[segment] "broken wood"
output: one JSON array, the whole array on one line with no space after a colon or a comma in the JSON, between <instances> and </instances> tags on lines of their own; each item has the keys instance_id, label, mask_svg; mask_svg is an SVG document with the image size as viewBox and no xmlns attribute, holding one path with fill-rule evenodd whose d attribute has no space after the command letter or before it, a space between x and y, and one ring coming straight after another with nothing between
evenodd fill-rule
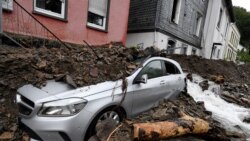
<instances>
[{"instance_id":1,"label":"broken wood","mask_svg":"<svg viewBox=\"0 0 250 141\"><path fill-rule=\"evenodd\" d=\"M220 84L224 83L225 79L226 78L222 75L216 74L218 75L212 75L210 79L210 80L215 82L216 84Z\"/></svg>"},{"instance_id":2,"label":"broken wood","mask_svg":"<svg viewBox=\"0 0 250 141\"><path fill-rule=\"evenodd\" d=\"M199 134L206 133L209 131L210 127L209 128L209 123L199 118L196 118L183 114L184 115L180 118L176 120L170 121L161 122L151 123L141 123L135 124L133 125L134 129L133 136L134 140L154 140L165 139L167 138L181 136L187 134Z\"/></svg>"},{"instance_id":3,"label":"broken wood","mask_svg":"<svg viewBox=\"0 0 250 141\"><path fill-rule=\"evenodd\" d=\"M235 96L231 95L228 93L224 93L226 92L222 93L221 94L221 98L229 102L234 103L241 103L240 99L236 98Z\"/></svg>"}]
</instances>

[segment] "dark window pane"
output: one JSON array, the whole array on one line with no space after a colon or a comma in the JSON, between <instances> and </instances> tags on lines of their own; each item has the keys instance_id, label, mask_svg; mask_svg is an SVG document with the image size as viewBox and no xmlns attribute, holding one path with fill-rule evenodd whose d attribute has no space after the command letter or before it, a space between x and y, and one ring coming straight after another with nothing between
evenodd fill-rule
<instances>
[{"instance_id":1,"label":"dark window pane","mask_svg":"<svg viewBox=\"0 0 250 141\"><path fill-rule=\"evenodd\" d=\"M139 77L140 77L145 74L147 74L149 79L155 78L163 76L163 72L162 68L161 61L153 61L151 62L145 66L141 72L140 73Z\"/></svg>"},{"instance_id":2,"label":"dark window pane","mask_svg":"<svg viewBox=\"0 0 250 141\"><path fill-rule=\"evenodd\" d=\"M172 13L171 20L171 21L175 21L176 15L177 6L178 0L174 0L173 5Z\"/></svg>"},{"instance_id":3,"label":"dark window pane","mask_svg":"<svg viewBox=\"0 0 250 141\"><path fill-rule=\"evenodd\" d=\"M101 26L103 26L104 22L104 17L91 12L88 12L88 22L91 23Z\"/></svg>"},{"instance_id":4,"label":"dark window pane","mask_svg":"<svg viewBox=\"0 0 250 141\"><path fill-rule=\"evenodd\" d=\"M60 0L36 0L36 7L50 11L60 14L61 14L62 6L62 1Z\"/></svg>"},{"instance_id":5,"label":"dark window pane","mask_svg":"<svg viewBox=\"0 0 250 141\"><path fill-rule=\"evenodd\" d=\"M169 62L165 62L166 74L166 75L173 74L180 74L180 72L178 68L173 64Z\"/></svg>"}]
</instances>

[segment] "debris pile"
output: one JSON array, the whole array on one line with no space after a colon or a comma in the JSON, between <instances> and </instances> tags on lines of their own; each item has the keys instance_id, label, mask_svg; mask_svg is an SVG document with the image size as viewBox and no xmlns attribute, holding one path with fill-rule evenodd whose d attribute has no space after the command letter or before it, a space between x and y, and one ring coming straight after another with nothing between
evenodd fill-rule
<instances>
[{"instance_id":1,"label":"debris pile","mask_svg":"<svg viewBox=\"0 0 250 141\"><path fill-rule=\"evenodd\" d=\"M222 85L223 92L221 93L221 97L228 102L237 104L245 107L250 108L250 94L247 94L249 90L249 86L247 84L231 83L226 83Z\"/></svg>"},{"instance_id":2,"label":"debris pile","mask_svg":"<svg viewBox=\"0 0 250 141\"><path fill-rule=\"evenodd\" d=\"M16 89L26 84L32 84L38 87L45 85L47 80L56 79L54 80L63 81L69 84L73 87L80 87L106 81L112 81L124 78L129 75L133 70L137 68L139 64L137 61L142 59L155 52L154 48L150 48L144 51L140 51L134 48L126 48L118 44L109 44L101 46L95 47L94 52L88 47L77 46L70 48L47 48L45 47L31 48L0 47L0 140L27 140L28 137L18 130L18 126L16 122L17 112L13 102L16 93ZM211 128L207 134L186 136L189 138L217 140L228 140L232 137L240 137L234 133L229 133L219 126L221 125L212 119L211 113L205 110L203 103L196 103L192 98L185 94L182 94L179 99L172 101L164 101L157 107L148 112L144 113L124 124L111 138L111 140L130 140L129 132L131 133L130 123L157 122L176 119L182 116L177 111L181 111L192 117L202 119L208 122ZM237 99L241 98L241 102L249 100L250 90L250 65L238 66L231 62L206 60L195 56L186 56L172 55L167 56L179 62L184 69L188 72L197 73L208 79L214 74L222 74L224 83L223 91L227 91ZM203 87L206 89L207 85L204 81ZM237 86L232 86L234 82ZM245 119L247 123L250 119ZM239 102L231 101L230 101L240 104Z\"/></svg>"},{"instance_id":3,"label":"debris pile","mask_svg":"<svg viewBox=\"0 0 250 141\"><path fill-rule=\"evenodd\" d=\"M112 141L128 141L132 140L131 136L132 136L134 131L133 126L139 123L152 123L164 122L168 121L171 122L175 122L185 114L185 115L189 115L190 119L196 119L197 124L202 124L197 121L207 121L209 124L209 131L201 129L207 129L207 126L203 126L197 130L201 132L192 132L187 134L183 136L179 136L178 133L172 135L172 138L166 138L160 140L220 140L227 141L235 138L239 140L245 140L245 136L241 134L233 132L228 132L224 130L218 122L212 119L212 113L208 111L204 108L204 103L202 102L196 103L187 93L182 93L177 100L166 100L161 102L160 105L147 112L144 113L133 119L126 120L118 129L114 132L109 140ZM180 124L183 122L179 122L179 127L187 128L191 127L187 124ZM156 136L152 136L151 140L159 140L157 134L153 134ZM190 131L194 131L195 128L190 128L189 132ZM207 131L203 133L202 131ZM199 133L201 134L194 134Z\"/></svg>"},{"instance_id":4,"label":"debris pile","mask_svg":"<svg viewBox=\"0 0 250 141\"><path fill-rule=\"evenodd\" d=\"M98 59L89 48L83 47L75 47L70 50L65 48L47 48L43 47L39 48L0 48L0 78L1 76L0 85L2 86L6 86L12 89L16 89L21 86L25 84L33 84L37 86L41 86L45 85L46 80L54 79L59 80L63 80L76 87L84 86L101 82L112 80L117 80L127 76L138 66L133 62L137 59L140 52L135 49L130 49L118 46L105 46L103 47L99 47L94 49L98 55Z\"/></svg>"},{"instance_id":5,"label":"debris pile","mask_svg":"<svg viewBox=\"0 0 250 141\"><path fill-rule=\"evenodd\" d=\"M188 72L194 74L198 74L202 77L206 79L210 79L212 75L219 74L217 75L222 75L224 78L225 82L234 83L246 84L250 86L250 64L242 65L238 65L233 62L230 62L222 60L212 60L206 59L196 56L175 55L171 55L170 58L175 60L180 63L183 69Z\"/></svg>"},{"instance_id":6,"label":"debris pile","mask_svg":"<svg viewBox=\"0 0 250 141\"><path fill-rule=\"evenodd\" d=\"M16 123L17 114L16 107L14 103L16 89L26 84L32 84L38 87L40 87L46 84L46 80L54 79L60 81L64 81L74 87L79 87L98 83L100 82L116 80L126 77L137 67L138 63L135 63L135 60L140 58L146 56L145 52L139 51L133 48L126 48L118 44L112 44L93 48L98 55L97 58L90 48L86 47L77 46L70 49L64 48L48 48L44 47L36 48L21 48L5 46L0 46L0 140L9 138L18 140L22 137L22 133L17 132Z\"/></svg>"}]
</instances>

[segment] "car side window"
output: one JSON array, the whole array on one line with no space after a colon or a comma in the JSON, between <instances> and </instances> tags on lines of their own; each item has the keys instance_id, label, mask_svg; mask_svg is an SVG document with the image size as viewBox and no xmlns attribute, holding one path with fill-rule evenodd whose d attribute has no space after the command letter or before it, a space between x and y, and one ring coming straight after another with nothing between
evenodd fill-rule
<instances>
[{"instance_id":1,"label":"car side window","mask_svg":"<svg viewBox=\"0 0 250 141\"><path fill-rule=\"evenodd\" d=\"M163 71L161 61L157 60L158 61L153 61L147 64L141 71L138 76L139 77L140 77L145 74L149 75L148 76L148 80L149 79L155 78L163 76Z\"/></svg>"},{"instance_id":2,"label":"car side window","mask_svg":"<svg viewBox=\"0 0 250 141\"><path fill-rule=\"evenodd\" d=\"M165 61L164 60L165 68L165 75L174 74L180 74L180 70L173 64L169 62Z\"/></svg>"}]
</instances>

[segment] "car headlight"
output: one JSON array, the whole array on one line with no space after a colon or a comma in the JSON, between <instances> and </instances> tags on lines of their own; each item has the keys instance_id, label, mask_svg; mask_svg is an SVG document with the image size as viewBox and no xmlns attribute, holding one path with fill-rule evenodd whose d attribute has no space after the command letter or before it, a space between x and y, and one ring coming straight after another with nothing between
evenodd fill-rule
<instances>
[{"instance_id":1,"label":"car headlight","mask_svg":"<svg viewBox=\"0 0 250 141\"><path fill-rule=\"evenodd\" d=\"M79 98L71 98L67 99L60 100L44 103L38 114L38 116L62 116L62 117L75 115L76 114L80 112L85 106L87 103L87 101L83 99Z\"/></svg>"}]
</instances>

